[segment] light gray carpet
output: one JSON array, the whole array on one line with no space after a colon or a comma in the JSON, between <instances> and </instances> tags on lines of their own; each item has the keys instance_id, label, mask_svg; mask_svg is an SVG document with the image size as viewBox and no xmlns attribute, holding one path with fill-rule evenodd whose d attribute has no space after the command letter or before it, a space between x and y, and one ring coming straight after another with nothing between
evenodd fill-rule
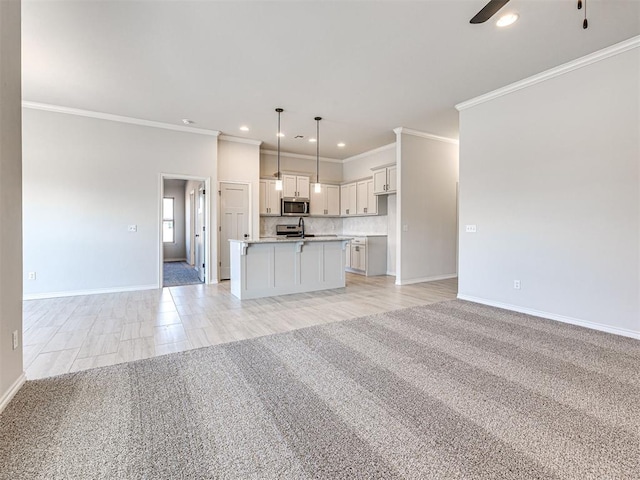
<instances>
[{"instance_id":1,"label":"light gray carpet","mask_svg":"<svg viewBox=\"0 0 640 480\"><path fill-rule=\"evenodd\" d=\"M530 478L593 479L640 479L640 342L457 300L135 362L26 383L0 418L0 478L5 479L209 479L340 479L344 478L475 479L526 479Z\"/></svg>"},{"instance_id":2,"label":"light gray carpet","mask_svg":"<svg viewBox=\"0 0 640 480\"><path fill-rule=\"evenodd\" d=\"M194 268L186 262L173 261L163 262L163 287L181 286L185 285L202 284L202 280L200 280L198 272Z\"/></svg>"}]
</instances>

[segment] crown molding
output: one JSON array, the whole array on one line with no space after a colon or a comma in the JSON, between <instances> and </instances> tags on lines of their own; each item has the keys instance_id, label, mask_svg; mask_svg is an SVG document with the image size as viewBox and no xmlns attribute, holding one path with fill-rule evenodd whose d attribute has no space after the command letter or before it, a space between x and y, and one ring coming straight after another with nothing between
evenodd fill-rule
<instances>
[{"instance_id":1,"label":"crown molding","mask_svg":"<svg viewBox=\"0 0 640 480\"><path fill-rule=\"evenodd\" d=\"M458 145L459 141L455 139L440 136L428 133L415 130L409 129L405 127L398 127L393 130L396 135L404 134L409 135L415 136L428 139Z\"/></svg>"},{"instance_id":2,"label":"crown molding","mask_svg":"<svg viewBox=\"0 0 640 480\"><path fill-rule=\"evenodd\" d=\"M606 59L633 49L640 47L640 36L636 36L629 39L563 64L493 91L455 105L456 110L461 111L514 92L534 85Z\"/></svg>"},{"instance_id":3,"label":"crown molding","mask_svg":"<svg viewBox=\"0 0 640 480\"><path fill-rule=\"evenodd\" d=\"M316 161L316 156L311 155L299 154L283 152L280 152L281 157L286 157L304 159ZM320 161L331 163L342 163L342 160L331 158L324 157L320 157ZM277 151L269 150L261 150L260 153L267 155L277 155Z\"/></svg>"},{"instance_id":4,"label":"crown molding","mask_svg":"<svg viewBox=\"0 0 640 480\"><path fill-rule=\"evenodd\" d=\"M260 146L263 142L259 140L252 139L234 136L229 135L225 134L220 134L218 138L220 140L238 143Z\"/></svg>"},{"instance_id":5,"label":"crown molding","mask_svg":"<svg viewBox=\"0 0 640 480\"><path fill-rule=\"evenodd\" d=\"M343 159L343 163L348 163L360 159L364 158L368 156L388 150L392 149L396 147L396 143L394 142L362 153Z\"/></svg>"},{"instance_id":6,"label":"crown molding","mask_svg":"<svg viewBox=\"0 0 640 480\"><path fill-rule=\"evenodd\" d=\"M32 109L93 118L117 122L170 130L218 137L221 132L214 130L202 129L193 127L183 126L123 116L68 107L28 101L22 101L22 107Z\"/></svg>"}]
</instances>

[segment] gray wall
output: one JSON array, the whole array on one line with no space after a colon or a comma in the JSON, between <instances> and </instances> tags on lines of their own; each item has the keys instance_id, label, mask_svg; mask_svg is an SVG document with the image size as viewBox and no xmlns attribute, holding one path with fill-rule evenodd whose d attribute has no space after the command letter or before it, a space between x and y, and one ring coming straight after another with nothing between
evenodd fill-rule
<instances>
[{"instance_id":1,"label":"gray wall","mask_svg":"<svg viewBox=\"0 0 640 480\"><path fill-rule=\"evenodd\" d=\"M640 332L640 194L640 48L608 58L461 111L461 140L459 296L568 321L591 322L600 328L638 336ZM464 233L465 224L477 224L477 233ZM515 290L512 283L521 280L521 290Z\"/></svg>"},{"instance_id":2,"label":"gray wall","mask_svg":"<svg viewBox=\"0 0 640 480\"><path fill-rule=\"evenodd\" d=\"M345 182L356 180L372 176L372 168L383 166L396 163L396 145L394 143L345 159L343 166L343 177Z\"/></svg>"},{"instance_id":3,"label":"gray wall","mask_svg":"<svg viewBox=\"0 0 640 480\"><path fill-rule=\"evenodd\" d=\"M289 154L281 152L280 166L280 170L287 172L308 174L310 177L310 182L315 184L316 176L316 162L315 158L311 159L294 157L290 157ZM319 167L320 183L334 183L339 184L342 180L342 163L325 161L321 159ZM260 152L260 176L264 178L267 177L272 177L277 170L277 155L263 152Z\"/></svg>"},{"instance_id":4,"label":"gray wall","mask_svg":"<svg viewBox=\"0 0 640 480\"><path fill-rule=\"evenodd\" d=\"M160 175L210 178L214 186L217 178L217 137L25 108L23 112L24 164L24 270L37 272L37 281L25 281L25 296L30 297L155 287L159 284L160 236ZM216 223L216 195L208 195L212 224ZM210 240L212 258L217 258L217 236L214 228ZM134 224L138 226L137 233L127 232L127 226ZM216 268L209 270L211 280L216 280Z\"/></svg>"},{"instance_id":5,"label":"gray wall","mask_svg":"<svg viewBox=\"0 0 640 480\"><path fill-rule=\"evenodd\" d=\"M399 226L397 230L398 241L396 283L401 284L456 276L456 216L458 169L458 144L398 132L398 202L397 206Z\"/></svg>"},{"instance_id":6,"label":"gray wall","mask_svg":"<svg viewBox=\"0 0 640 480\"><path fill-rule=\"evenodd\" d=\"M218 157L219 161L218 178L220 182L240 182L249 184L251 231L253 237L259 237L260 226L259 207L260 154L259 143L250 144L220 139L218 146ZM225 242L225 248L229 248Z\"/></svg>"},{"instance_id":7,"label":"gray wall","mask_svg":"<svg viewBox=\"0 0 640 480\"><path fill-rule=\"evenodd\" d=\"M172 179L164 179L164 197L169 197L174 198L174 243L163 243L163 255L164 261L179 260L186 260L186 219L185 192L186 180Z\"/></svg>"},{"instance_id":8,"label":"gray wall","mask_svg":"<svg viewBox=\"0 0 640 480\"><path fill-rule=\"evenodd\" d=\"M0 199L0 283L0 412L8 400L13 387L17 386L23 372L22 355L22 272L21 159L21 35L20 2L16 0L0 1ZM19 331L20 347L12 350L12 331Z\"/></svg>"}]
</instances>

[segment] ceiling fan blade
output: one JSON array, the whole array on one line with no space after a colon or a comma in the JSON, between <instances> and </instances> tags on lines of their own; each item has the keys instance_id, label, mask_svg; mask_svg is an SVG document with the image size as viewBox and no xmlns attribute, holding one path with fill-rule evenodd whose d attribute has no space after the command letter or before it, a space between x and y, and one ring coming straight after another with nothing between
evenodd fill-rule
<instances>
[{"instance_id":1,"label":"ceiling fan blade","mask_svg":"<svg viewBox=\"0 0 640 480\"><path fill-rule=\"evenodd\" d=\"M505 5L510 0L490 0L469 22L473 24L484 23L489 19Z\"/></svg>"}]
</instances>

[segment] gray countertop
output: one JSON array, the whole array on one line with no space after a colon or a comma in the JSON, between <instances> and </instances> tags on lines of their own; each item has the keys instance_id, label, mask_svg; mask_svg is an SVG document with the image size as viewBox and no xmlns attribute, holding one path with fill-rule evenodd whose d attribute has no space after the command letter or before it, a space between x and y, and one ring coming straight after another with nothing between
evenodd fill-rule
<instances>
[{"instance_id":1,"label":"gray countertop","mask_svg":"<svg viewBox=\"0 0 640 480\"><path fill-rule=\"evenodd\" d=\"M282 236L280 237L263 237L256 239L228 240L231 242L237 242L249 244L268 243L287 243L308 242L349 241L354 237L344 236L317 236L300 238L302 237L288 237Z\"/></svg>"}]
</instances>

